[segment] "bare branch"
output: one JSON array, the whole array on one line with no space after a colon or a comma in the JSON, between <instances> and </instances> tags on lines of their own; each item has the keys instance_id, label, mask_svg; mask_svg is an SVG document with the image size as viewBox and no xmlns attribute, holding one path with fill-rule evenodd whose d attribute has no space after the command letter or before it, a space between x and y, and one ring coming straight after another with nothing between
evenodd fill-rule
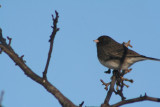
<instances>
[{"instance_id":1,"label":"bare branch","mask_svg":"<svg viewBox=\"0 0 160 107\"><path fill-rule=\"evenodd\" d=\"M4 91L1 91L0 98L0 107L2 107L2 103L4 94Z\"/></svg>"},{"instance_id":2,"label":"bare branch","mask_svg":"<svg viewBox=\"0 0 160 107\"><path fill-rule=\"evenodd\" d=\"M59 30L59 28L57 28L57 25L59 16L57 11L55 11L56 17L54 18L53 14L52 16L53 24L52 28L53 28L52 34L51 34L49 42L50 42L50 48L49 49L47 61L44 72L43 73L43 79L47 79L47 76L46 76L49 65L49 64L51 57L53 46L54 39L56 34Z\"/></svg>"},{"instance_id":3,"label":"bare branch","mask_svg":"<svg viewBox=\"0 0 160 107\"><path fill-rule=\"evenodd\" d=\"M116 91L114 89L115 94L118 94L121 98L121 100L125 100L126 98L125 96L124 98L123 91L123 86L121 86L121 89Z\"/></svg>"},{"instance_id":4,"label":"bare branch","mask_svg":"<svg viewBox=\"0 0 160 107\"><path fill-rule=\"evenodd\" d=\"M105 87L104 89L108 90L108 87L111 83L112 82L106 83L101 79L99 80L103 83L101 84L106 86Z\"/></svg>"},{"instance_id":5,"label":"bare branch","mask_svg":"<svg viewBox=\"0 0 160 107\"><path fill-rule=\"evenodd\" d=\"M150 96L144 95L142 98L142 96L135 98L121 101L115 104L111 105L111 107L118 107L123 105L137 102L149 100L148 101L160 102L160 98L148 97Z\"/></svg>"},{"instance_id":6,"label":"bare branch","mask_svg":"<svg viewBox=\"0 0 160 107\"><path fill-rule=\"evenodd\" d=\"M104 102L101 106L102 107L108 107L109 105L109 101L113 92L114 92L114 86L116 82L116 77L115 73L119 71L114 70L113 73L112 80L110 84L110 87Z\"/></svg>"},{"instance_id":7,"label":"bare branch","mask_svg":"<svg viewBox=\"0 0 160 107\"><path fill-rule=\"evenodd\" d=\"M2 36L2 30L0 30L0 47L2 50L3 51L14 61L17 65L18 66L22 69L23 72L34 81L40 84L50 93L54 96L56 97L56 98L63 107L73 107L77 106L75 105L66 97L54 86L48 81L43 78L42 78L36 74L27 66L23 60L22 61L23 56L21 57L19 57L17 53L12 49L12 47L7 44L5 40Z\"/></svg>"},{"instance_id":8,"label":"bare branch","mask_svg":"<svg viewBox=\"0 0 160 107\"><path fill-rule=\"evenodd\" d=\"M122 44L123 44L127 47L132 47L130 48L134 47L130 44L130 39L127 43L123 42Z\"/></svg>"}]
</instances>

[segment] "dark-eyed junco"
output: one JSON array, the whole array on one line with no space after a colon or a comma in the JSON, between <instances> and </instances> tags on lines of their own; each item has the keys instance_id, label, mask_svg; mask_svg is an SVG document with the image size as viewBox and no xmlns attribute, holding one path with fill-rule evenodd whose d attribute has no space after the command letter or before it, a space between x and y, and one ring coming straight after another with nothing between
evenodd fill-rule
<instances>
[{"instance_id":1,"label":"dark-eyed junco","mask_svg":"<svg viewBox=\"0 0 160 107\"><path fill-rule=\"evenodd\" d=\"M129 67L133 64L139 61L148 60L153 60L160 61L160 59L153 58L144 56L139 54L134 51L129 49L125 46L123 45L125 44L121 44L112 39L111 37L107 36L103 35L105 36L101 36L96 40L93 41L96 42L97 48L97 55L99 60L101 64L111 69L118 70L128 70Z\"/></svg>"}]
</instances>

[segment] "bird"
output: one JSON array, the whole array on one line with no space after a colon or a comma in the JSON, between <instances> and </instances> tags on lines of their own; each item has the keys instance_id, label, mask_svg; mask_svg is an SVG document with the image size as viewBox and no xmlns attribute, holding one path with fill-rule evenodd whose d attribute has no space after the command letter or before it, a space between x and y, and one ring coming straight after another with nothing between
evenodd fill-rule
<instances>
[{"instance_id":1,"label":"bird","mask_svg":"<svg viewBox=\"0 0 160 107\"><path fill-rule=\"evenodd\" d=\"M106 67L110 69L119 70L128 70L128 68L134 64L134 63L145 60L151 60L160 61L160 59L149 57L142 55L141 55L138 53L132 50L127 48L124 44L121 44L117 42L113 39L110 37L106 35L102 35L97 39L93 41L96 42L97 50L97 56L99 60L100 63Z\"/></svg>"}]
</instances>

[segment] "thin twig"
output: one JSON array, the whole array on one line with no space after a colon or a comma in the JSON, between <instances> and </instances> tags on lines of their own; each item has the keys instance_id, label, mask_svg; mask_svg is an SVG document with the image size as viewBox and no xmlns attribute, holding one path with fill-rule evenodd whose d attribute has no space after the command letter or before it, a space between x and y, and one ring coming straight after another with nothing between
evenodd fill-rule
<instances>
[{"instance_id":1,"label":"thin twig","mask_svg":"<svg viewBox=\"0 0 160 107\"><path fill-rule=\"evenodd\" d=\"M2 29L0 27L0 44L7 45L6 41L7 40L2 37Z\"/></svg>"},{"instance_id":2,"label":"thin twig","mask_svg":"<svg viewBox=\"0 0 160 107\"><path fill-rule=\"evenodd\" d=\"M122 44L123 44L127 47L132 47L130 48L134 47L130 44L130 39L127 43L123 42Z\"/></svg>"},{"instance_id":3,"label":"thin twig","mask_svg":"<svg viewBox=\"0 0 160 107\"><path fill-rule=\"evenodd\" d=\"M108 90L108 87L111 83L112 82L106 83L101 79L99 80L103 83L101 84L106 86L105 87L104 89Z\"/></svg>"},{"instance_id":4,"label":"thin twig","mask_svg":"<svg viewBox=\"0 0 160 107\"><path fill-rule=\"evenodd\" d=\"M84 103L84 102L83 100L81 104L79 104L79 107L82 107Z\"/></svg>"},{"instance_id":5,"label":"thin twig","mask_svg":"<svg viewBox=\"0 0 160 107\"><path fill-rule=\"evenodd\" d=\"M48 56L46 64L45 69L43 73L43 79L47 79L47 76L46 76L48 69L51 57L53 46L54 39L56 34L59 30L59 28L57 28L57 25L59 16L57 11L55 11L56 17L54 18L53 14L52 16L53 24L52 28L53 28L52 34L51 34L49 42L50 42L50 46L48 54Z\"/></svg>"},{"instance_id":6,"label":"thin twig","mask_svg":"<svg viewBox=\"0 0 160 107\"><path fill-rule=\"evenodd\" d=\"M8 35L7 38L9 41L8 46L12 45L11 44L12 38L11 39Z\"/></svg>"},{"instance_id":7,"label":"thin twig","mask_svg":"<svg viewBox=\"0 0 160 107\"><path fill-rule=\"evenodd\" d=\"M0 98L0 107L2 107L2 103L4 94L4 91L1 91Z\"/></svg>"}]
</instances>

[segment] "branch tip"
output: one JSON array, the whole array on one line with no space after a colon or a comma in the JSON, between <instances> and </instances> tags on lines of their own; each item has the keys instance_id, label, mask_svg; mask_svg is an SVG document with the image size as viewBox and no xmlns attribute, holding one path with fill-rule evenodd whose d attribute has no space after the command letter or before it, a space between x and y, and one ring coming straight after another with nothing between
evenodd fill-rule
<instances>
[{"instance_id":1,"label":"branch tip","mask_svg":"<svg viewBox=\"0 0 160 107\"><path fill-rule=\"evenodd\" d=\"M100 80L102 83L102 85L105 85L105 88L103 89L108 90L108 86L109 86L111 82L107 83L106 83L101 79Z\"/></svg>"},{"instance_id":2,"label":"branch tip","mask_svg":"<svg viewBox=\"0 0 160 107\"><path fill-rule=\"evenodd\" d=\"M130 39L127 43L123 42L122 44L126 46L127 48L130 47L132 48L133 47L130 43Z\"/></svg>"},{"instance_id":3,"label":"branch tip","mask_svg":"<svg viewBox=\"0 0 160 107\"><path fill-rule=\"evenodd\" d=\"M52 15L52 20L54 20L54 15L52 13L51 17Z\"/></svg>"},{"instance_id":4,"label":"branch tip","mask_svg":"<svg viewBox=\"0 0 160 107\"><path fill-rule=\"evenodd\" d=\"M124 84L124 87L125 85L128 89L129 87L129 85Z\"/></svg>"},{"instance_id":5,"label":"branch tip","mask_svg":"<svg viewBox=\"0 0 160 107\"><path fill-rule=\"evenodd\" d=\"M12 38L11 39L8 35L7 38L9 41L8 46L12 45L11 44Z\"/></svg>"},{"instance_id":6,"label":"branch tip","mask_svg":"<svg viewBox=\"0 0 160 107\"><path fill-rule=\"evenodd\" d=\"M144 96L146 97L147 96L146 92Z\"/></svg>"},{"instance_id":7,"label":"branch tip","mask_svg":"<svg viewBox=\"0 0 160 107\"><path fill-rule=\"evenodd\" d=\"M23 59L24 57L24 56L23 54L20 58L25 64L27 62Z\"/></svg>"},{"instance_id":8,"label":"branch tip","mask_svg":"<svg viewBox=\"0 0 160 107\"><path fill-rule=\"evenodd\" d=\"M1 91L0 98L0 107L2 107L2 102L4 94L4 91Z\"/></svg>"},{"instance_id":9,"label":"branch tip","mask_svg":"<svg viewBox=\"0 0 160 107\"><path fill-rule=\"evenodd\" d=\"M47 79L47 73L50 61L53 48L53 45L54 39L58 30L60 29L58 27L57 29L58 17L59 19L58 13L59 12L55 11L56 16L54 17L53 13L52 16L53 25L51 26L53 30L51 35L50 36L49 43L50 41L50 46L48 54L48 56L45 68L43 72L43 79Z\"/></svg>"},{"instance_id":10,"label":"branch tip","mask_svg":"<svg viewBox=\"0 0 160 107\"><path fill-rule=\"evenodd\" d=\"M23 59L24 55L23 55L19 58Z\"/></svg>"},{"instance_id":11,"label":"branch tip","mask_svg":"<svg viewBox=\"0 0 160 107\"><path fill-rule=\"evenodd\" d=\"M82 107L84 103L84 102L83 100L81 104L79 104L79 107Z\"/></svg>"},{"instance_id":12,"label":"branch tip","mask_svg":"<svg viewBox=\"0 0 160 107\"><path fill-rule=\"evenodd\" d=\"M58 15L58 12L55 10L56 15Z\"/></svg>"}]
</instances>

